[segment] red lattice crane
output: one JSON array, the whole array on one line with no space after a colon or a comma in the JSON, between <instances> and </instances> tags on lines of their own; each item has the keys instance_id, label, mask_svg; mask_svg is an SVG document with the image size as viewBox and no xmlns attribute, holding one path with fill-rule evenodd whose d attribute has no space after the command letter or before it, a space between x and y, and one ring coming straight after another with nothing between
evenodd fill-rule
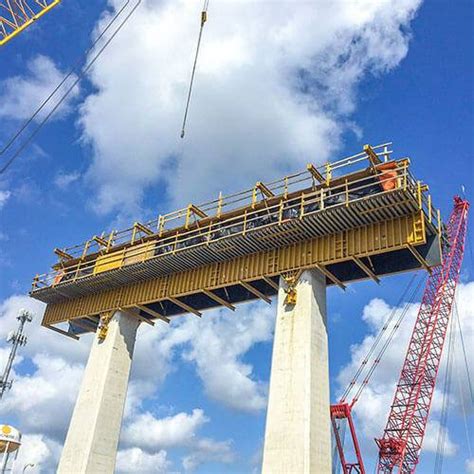
<instances>
[{"instance_id":1,"label":"red lattice crane","mask_svg":"<svg viewBox=\"0 0 474 474\"><path fill-rule=\"evenodd\" d=\"M447 227L447 234L443 244L444 263L434 268L428 278L422 300L396 390L389 416L383 436L375 441L379 448L378 474L399 473L410 474L415 472L418 463L444 344L450 319L462 263L467 229L468 201L455 196L453 209ZM331 406L331 417L338 455L344 474L366 474L351 413L352 408L357 401L403 317L402 314L388 339L375 359L351 404L344 400L355 383L354 379L339 403ZM347 461L343 444L340 420L347 421L349 427L353 450L356 458L353 462ZM368 361L368 356L361 366L360 372Z\"/></svg>"},{"instance_id":2,"label":"red lattice crane","mask_svg":"<svg viewBox=\"0 0 474 474\"><path fill-rule=\"evenodd\" d=\"M444 344L462 264L467 226L467 215L470 203L456 196L453 209L447 228L447 240L444 251L444 261L442 265L434 268L427 282L424 294L407 352L383 437L376 440L379 450L378 473L414 473L418 463Z\"/></svg>"}]
</instances>

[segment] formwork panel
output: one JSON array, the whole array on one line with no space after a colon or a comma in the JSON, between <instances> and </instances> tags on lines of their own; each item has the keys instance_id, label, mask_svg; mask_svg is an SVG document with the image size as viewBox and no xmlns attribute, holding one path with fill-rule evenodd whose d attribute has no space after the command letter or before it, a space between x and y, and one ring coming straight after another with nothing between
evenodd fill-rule
<instances>
[{"instance_id":1,"label":"formwork panel","mask_svg":"<svg viewBox=\"0 0 474 474\"><path fill-rule=\"evenodd\" d=\"M171 298L178 298L208 290L223 288L245 281L249 282L267 277L276 276L286 272L321 266L325 267L342 262L351 262L354 257L362 258L403 249L409 244L418 246L426 243L425 236L415 231L424 217L420 213L413 215L394 219L385 224L376 223L368 226L310 240L276 250L261 252L237 258L226 262L218 263L152 280L140 282L100 293L48 305L43 324L49 325L88 315L93 315L123 307L130 307L147 304ZM345 249L343 253L335 252L337 243ZM391 273L390 268L386 268L384 273Z\"/></svg>"}]
</instances>

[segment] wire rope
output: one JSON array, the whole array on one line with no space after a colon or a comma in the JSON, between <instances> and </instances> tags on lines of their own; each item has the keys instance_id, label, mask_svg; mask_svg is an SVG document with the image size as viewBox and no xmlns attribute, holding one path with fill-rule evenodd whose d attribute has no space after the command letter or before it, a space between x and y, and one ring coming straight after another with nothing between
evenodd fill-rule
<instances>
[{"instance_id":1,"label":"wire rope","mask_svg":"<svg viewBox=\"0 0 474 474\"><path fill-rule=\"evenodd\" d=\"M355 386L362 373L367 366L370 358L377 348L384 335L386 330L390 327L391 323L397 314L400 306L412 287L418 275L414 274L382 327L375 339L371 347L363 360L350 383L341 398L341 403L345 401ZM423 280L421 280L411 294L408 301L399 316L388 337L375 359L362 383L357 391L352 403L352 405L357 401L363 389L367 384L382 356L385 352L399 327L408 310L409 306L414 300L419 290Z\"/></svg>"},{"instance_id":2,"label":"wire rope","mask_svg":"<svg viewBox=\"0 0 474 474\"><path fill-rule=\"evenodd\" d=\"M76 86L82 79L105 50L137 9L140 4L141 4L142 0L137 0L137 2L112 34L93 57L86 65L71 86L67 89L58 102L44 118L26 139L8 161L0 169L0 175L4 173L21 154L24 150L33 140L49 119L56 111ZM120 16L121 10L114 17Z\"/></svg>"},{"instance_id":3,"label":"wire rope","mask_svg":"<svg viewBox=\"0 0 474 474\"><path fill-rule=\"evenodd\" d=\"M437 440L437 445L434 469L434 474L440 474L442 471L446 446L447 432L447 425L449 410L450 387L451 388L454 347L456 337L454 323L454 318L452 318L450 322L450 331L448 343L448 349L446 369L444 381L441 416L439 426Z\"/></svg>"},{"instance_id":4,"label":"wire rope","mask_svg":"<svg viewBox=\"0 0 474 474\"><path fill-rule=\"evenodd\" d=\"M16 140L32 122L47 104L60 89L64 84L74 73L81 63L82 59L88 55L98 43L109 29L115 22L130 2L132 0L127 0L116 14L88 48L79 56L77 57L73 67L69 70L63 78L47 97L43 101L35 111L11 137L0 151L0 155L2 155L13 145Z\"/></svg>"},{"instance_id":5,"label":"wire rope","mask_svg":"<svg viewBox=\"0 0 474 474\"><path fill-rule=\"evenodd\" d=\"M464 364L466 371L469 389L471 400L471 405L474 405L474 401L473 388L471 379L469 366L467 357L467 353L464 341L463 333L458 310L457 305L456 298L454 301L454 310L459 332L461 342L461 346L463 354Z\"/></svg>"},{"instance_id":6,"label":"wire rope","mask_svg":"<svg viewBox=\"0 0 474 474\"><path fill-rule=\"evenodd\" d=\"M192 93L197 65L204 27L207 20L207 15L209 4L209 0L204 0L203 8L201 14L201 23L198 38L196 50L191 75L188 92L184 114L181 132L180 137L184 139L185 135L186 125L187 121Z\"/></svg>"}]
</instances>

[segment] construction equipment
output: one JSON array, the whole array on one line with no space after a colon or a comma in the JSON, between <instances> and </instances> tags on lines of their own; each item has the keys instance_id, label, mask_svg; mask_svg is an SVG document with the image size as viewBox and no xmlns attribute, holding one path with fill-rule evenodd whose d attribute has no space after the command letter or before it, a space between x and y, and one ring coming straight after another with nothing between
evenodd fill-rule
<instances>
[{"instance_id":1,"label":"construction equipment","mask_svg":"<svg viewBox=\"0 0 474 474\"><path fill-rule=\"evenodd\" d=\"M31 322L33 317L32 314L25 310L20 310L19 314L17 318L19 322L19 326L16 332L11 332L7 338L7 342L12 342L12 348L3 374L0 380L0 400L5 392L11 388L13 382L9 380L9 376L18 347L27 344L27 337L23 333L25 322Z\"/></svg>"},{"instance_id":2,"label":"construction equipment","mask_svg":"<svg viewBox=\"0 0 474 474\"><path fill-rule=\"evenodd\" d=\"M0 45L1 47L25 29L33 24L38 19L60 3L60 0L0 0Z\"/></svg>"},{"instance_id":3,"label":"construction equipment","mask_svg":"<svg viewBox=\"0 0 474 474\"><path fill-rule=\"evenodd\" d=\"M205 24L208 18L208 14L209 0L204 0L203 8L201 12L200 27L197 44L191 75L188 91L185 109L182 126L180 137L183 138L185 137L185 132L187 119L188 115L192 92L199 54L203 32Z\"/></svg>"},{"instance_id":4,"label":"construction equipment","mask_svg":"<svg viewBox=\"0 0 474 474\"><path fill-rule=\"evenodd\" d=\"M386 474L396 472L405 474L414 473L418 464L443 348L454 301L456 288L459 278L464 252L469 204L467 200L455 197L453 210L446 228L446 234L443 240L443 250L444 260L442 264L433 268L428 278L419 311L409 345L383 436L375 441L379 447L378 474ZM346 403L344 395L339 403L331 407L331 417L336 443L336 448L344 474L358 473L366 474L353 421L351 411L360 394L361 390L367 383L386 348L386 342L374 361L356 396L351 404ZM347 421L356 458L354 462L347 462L342 438L341 421ZM388 339L388 344L401 321L400 317ZM349 389L355 384L353 380Z\"/></svg>"}]
</instances>

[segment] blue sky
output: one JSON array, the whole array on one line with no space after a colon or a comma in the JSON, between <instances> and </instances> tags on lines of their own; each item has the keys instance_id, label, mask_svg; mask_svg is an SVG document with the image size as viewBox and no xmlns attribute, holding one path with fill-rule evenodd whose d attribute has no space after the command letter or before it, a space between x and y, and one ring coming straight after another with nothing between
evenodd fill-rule
<instances>
[{"instance_id":1,"label":"blue sky","mask_svg":"<svg viewBox=\"0 0 474 474\"><path fill-rule=\"evenodd\" d=\"M319 162L358 152L364 143L394 142L395 156L410 156L415 175L429 183L435 204L448 216L453 196L465 185L467 198L473 198L474 55L472 50L473 18L472 1L409 1L368 3L363 14L350 2L321 3L283 2L279 14L261 2L245 2L244 14L236 1L211 6L186 141L178 138L185 88L194 46L199 7L190 2L148 1L124 30L58 116L47 125L35 141L0 179L0 316L2 334L12 328L14 312L19 305L35 305L25 298L33 274L46 271L54 261L52 248L80 242L99 232L216 195L219 190L234 191L303 167L309 161ZM256 468L264 429L266 386L270 372L272 311L259 305L243 306L236 315L208 313L203 322L208 340L217 341L216 332L247 331L249 340L225 355L230 374L241 376L250 405L240 407L230 394L217 388L222 373L206 371L206 365L220 360L204 354L201 347L206 341L194 322L173 327L185 342L170 342L173 337L160 327L154 335L142 333L137 348L138 363L132 381L141 395L134 396L127 427L149 411L158 425L168 418L184 412L191 426L173 446L139 445L127 434L122 445L124 456L139 456L168 472L183 471L183 458L189 457L197 472L251 472ZM105 1L82 4L73 0L66 1L0 51L0 139L3 143L90 43L92 31L104 17ZM47 335L36 324L30 331L30 347L16 370L22 386L40 390L43 376L49 385L64 370L71 374L71 392L58 390L29 408L16 401L0 411L3 418L29 434L43 472L48 472L55 462L87 352L87 340L77 349L57 335ZM333 394L339 389L341 370L352 365L357 348L377 329L376 313L385 307L367 304L377 297L394 306L410 276L387 277L380 286L359 282L345 291L328 289L330 357ZM445 460L445 473L465 472L468 455L459 407L453 406L449 427L450 438L457 449ZM472 296L472 237L463 269L463 317L471 329L469 302ZM64 421L32 420L32 410L47 410L58 403L64 404ZM156 374L140 365L147 351L162 351L171 344L173 349L156 362ZM432 473L433 453L425 452L418 472ZM361 414L362 432L372 429ZM386 370L398 371L396 356ZM40 360L47 353L58 365ZM256 313L266 322L261 328L256 322ZM233 318L241 318L250 328L239 325ZM372 454L366 442L368 460ZM119 2L110 2L109 10Z\"/></svg>"}]
</instances>

